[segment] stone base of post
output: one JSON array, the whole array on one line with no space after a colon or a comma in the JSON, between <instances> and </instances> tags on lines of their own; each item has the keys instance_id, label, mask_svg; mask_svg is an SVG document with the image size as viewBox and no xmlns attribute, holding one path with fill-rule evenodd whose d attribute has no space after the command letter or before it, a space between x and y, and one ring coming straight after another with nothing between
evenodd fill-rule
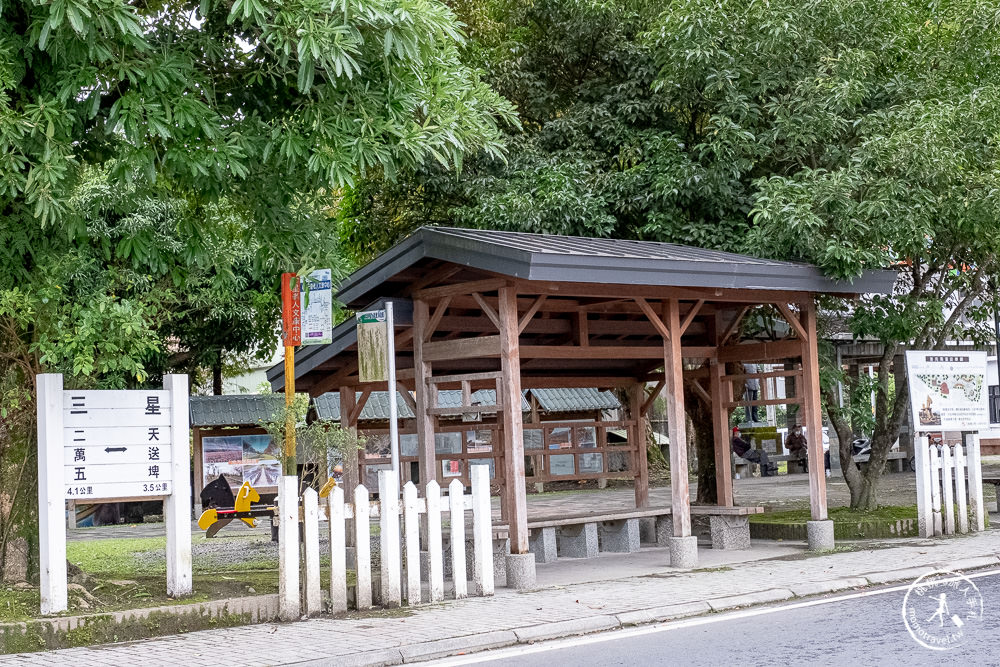
<instances>
[{"instance_id":1,"label":"stone base of post","mask_svg":"<svg viewBox=\"0 0 1000 667\"><path fill-rule=\"evenodd\" d=\"M536 585L535 555L531 552L522 554L508 554L505 559L506 563L506 575L507 587L519 590L533 589Z\"/></svg>"},{"instance_id":2,"label":"stone base of post","mask_svg":"<svg viewBox=\"0 0 1000 667\"><path fill-rule=\"evenodd\" d=\"M807 540L809 550L820 552L833 550L835 545L834 534L834 525L832 520L807 521Z\"/></svg>"},{"instance_id":3,"label":"stone base of post","mask_svg":"<svg viewBox=\"0 0 1000 667\"><path fill-rule=\"evenodd\" d=\"M697 542L697 536L688 536L684 537L669 537L670 566L685 569L692 569L696 567L698 563Z\"/></svg>"}]
</instances>

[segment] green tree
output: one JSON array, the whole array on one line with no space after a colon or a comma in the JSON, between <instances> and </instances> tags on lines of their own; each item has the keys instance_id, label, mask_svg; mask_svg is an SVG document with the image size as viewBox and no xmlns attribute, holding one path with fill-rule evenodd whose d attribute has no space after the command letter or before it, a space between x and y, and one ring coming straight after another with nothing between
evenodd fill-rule
<instances>
[{"instance_id":1,"label":"green tree","mask_svg":"<svg viewBox=\"0 0 1000 667\"><path fill-rule=\"evenodd\" d=\"M325 212L339 200L340 189L375 171L387 177L430 160L455 169L469 150L498 156L503 138L497 124L512 121L511 107L459 60L460 31L451 10L435 0L324 3L314 0L173 1L133 4L118 0L16 0L0 5L0 390L0 557L7 577L24 578L24 566L7 567L11 544L31 537L35 372L64 371L69 386L123 387L146 383L169 369L215 364L225 350L251 352L273 340L277 272L337 261L332 251L336 230Z\"/></svg>"}]
</instances>

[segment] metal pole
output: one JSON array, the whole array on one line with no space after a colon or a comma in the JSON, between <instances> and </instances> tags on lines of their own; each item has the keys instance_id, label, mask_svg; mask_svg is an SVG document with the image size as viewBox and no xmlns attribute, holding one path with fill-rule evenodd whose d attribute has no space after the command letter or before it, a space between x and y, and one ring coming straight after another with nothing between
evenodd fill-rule
<instances>
[{"instance_id":1,"label":"metal pole","mask_svg":"<svg viewBox=\"0 0 1000 667\"><path fill-rule=\"evenodd\" d=\"M393 472L397 480L399 479L399 449L396 377L396 362L394 336L393 302L387 301L386 308L387 345L388 367L388 384L390 439L391 463Z\"/></svg>"}]
</instances>

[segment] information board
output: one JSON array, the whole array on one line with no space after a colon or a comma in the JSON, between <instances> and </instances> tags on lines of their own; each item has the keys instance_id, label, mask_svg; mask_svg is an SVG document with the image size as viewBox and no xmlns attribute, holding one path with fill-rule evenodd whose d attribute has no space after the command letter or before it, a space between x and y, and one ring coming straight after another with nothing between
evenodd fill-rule
<instances>
[{"instance_id":1,"label":"information board","mask_svg":"<svg viewBox=\"0 0 1000 667\"><path fill-rule=\"evenodd\" d=\"M301 345L309 345L328 344L332 342L333 315L332 310L332 271L328 269L321 269L310 273L306 279L300 281L301 303Z\"/></svg>"},{"instance_id":2,"label":"information board","mask_svg":"<svg viewBox=\"0 0 1000 667\"><path fill-rule=\"evenodd\" d=\"M982 352L908 351L905 353L912 415L916 432L954 431L977 431L989 425L986 373L988 356Z\"/></svg>"}]
</instances>

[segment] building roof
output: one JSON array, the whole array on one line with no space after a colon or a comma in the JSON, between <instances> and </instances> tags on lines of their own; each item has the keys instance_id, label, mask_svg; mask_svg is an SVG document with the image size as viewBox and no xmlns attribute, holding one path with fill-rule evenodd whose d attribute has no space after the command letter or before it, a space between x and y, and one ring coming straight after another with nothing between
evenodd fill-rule
<instances>
[{"instance_id":1,"label":"building roof","mask_svg":"<svg viewBox=\"0 0 1000 667\"><path fill-rule=\"evenodd\" d=\"M271 421L280 416L284 409L284 396L271 394L244 394L246 395L191 396L189 405L190 421L192 427L231 426L257 426L262 422Z\"/></svg>"},{"instance_id":2,"label":"building roof","mask_svg":"<svg viewBox=\"0 0 1000 667\"><path fill-rule=\"evenodd\" d=\"M897 274L890 271L867 272L852 282L838 281L823 275L817 267L809 264L775 260L659 242L575 237L502 231L423 226L411 236L354 273L341 284L338 298L352 308L364 307L380 296L392 296L391 279L411 267L426 260L438 260L525 280L653 286L777 290L853 294L872 292L889 293Z\"/></svg>"},{"instance_id":3,"label":"building roof","mask_svg":"<svg viewBox=\"0 0 1000 667\"><path fill-rule=\"evenodd\" d=\"M533 389L529 390L536 398L541 409L546 412L561 412L618 409L621 405L617 398L610 391L601 391L595 388L559 388L557 389Z\"/></svg>"},{"instance_id":4,"label":"building roof","mask_svg":"<svg viewBox=\"0 0 1000 667\"><path fill-rule=\"evenodd\" d=\"M547 412L572 412L619 408L620 404L612 393L591 388L575 388L573 389L559 389L529 390L538 398L540 407ZM389 419L388 392L374 391L369 397L359 416L359 421L384 421ZM329 392L313 399L318 418L338 421L341 417L339 392ZM438 402L441 407L457 407L461 405L462 395L460 390L443 390L438 392ZM496 405L496 390L480 390L472 393L472 404L477 405ZM399 395L397 405L400 418L409 419L415 416L403 398ZM522 397L522 412L528 412L530 407L526 399Z\"/></svg>"}]
</instances>

